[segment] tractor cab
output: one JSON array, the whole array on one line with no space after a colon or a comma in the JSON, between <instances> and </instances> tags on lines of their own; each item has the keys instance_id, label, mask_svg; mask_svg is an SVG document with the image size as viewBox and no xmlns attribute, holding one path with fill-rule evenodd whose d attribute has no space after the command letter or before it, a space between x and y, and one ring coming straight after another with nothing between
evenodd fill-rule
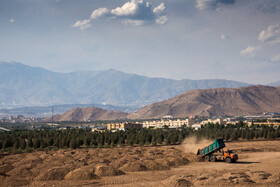
<instances>
[{"instance_id":1,"label":"tractor cab","mask_svg":"<svg viewBox=\"0 0 280 187\"><path fill-rule=\"evenodd\" d=\"M222 150L222 153L225 160L230 160L226 158L230 158L231 162L235 162L238 158L238 155L234 153L234 151L233 150L225 149L226 150Z\"/></svg>"}]
</instances>

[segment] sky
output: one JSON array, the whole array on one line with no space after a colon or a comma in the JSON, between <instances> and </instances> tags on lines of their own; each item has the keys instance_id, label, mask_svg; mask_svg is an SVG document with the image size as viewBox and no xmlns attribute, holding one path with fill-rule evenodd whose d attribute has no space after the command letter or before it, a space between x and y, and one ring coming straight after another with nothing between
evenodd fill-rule
<instances>
[{"instance_id":1,"label":"sky","mask_svg":"<svg viewBox=\"0 0 280 187\"><path fill-rule=\"evenodd\" d=\"M17 0L0 0L0 61L14 61L32 66L41 67L58 72L68 72L84 70L96 71L110 69L114 69L128 73L143 75L150 77L160 77L176 79L224 79L233 80L256 84L265 84L280 81L280 0L151 0Z\"/></svg>"}]
</instances>

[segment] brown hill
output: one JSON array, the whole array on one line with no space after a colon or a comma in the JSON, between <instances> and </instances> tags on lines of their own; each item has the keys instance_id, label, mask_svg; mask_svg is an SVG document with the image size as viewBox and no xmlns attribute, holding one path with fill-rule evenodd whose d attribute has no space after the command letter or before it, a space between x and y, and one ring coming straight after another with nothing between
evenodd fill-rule
<instances>
[{"instance_id":1,"label":"brown hill","mask_svg":"<svg viewBox=\"0 0 280 187\"><path fill-rule=\"evenodd\" d=\"M102 109L89 107L90 108L75 108L63 114L54 117L54 121L83 121L88 119L91 120L103 120L128 119L144 119L161 118L166 115L171 115L175 117L184 117L192 115L211 116L226 116L224 115L232 116L253 115L260 114L264 112L280 112L280 87L274 87L258 85L259 86L254 86L239 88L228 88L206 89L188 91L182 94L167 100L149 105L140 109L137 112L128 114L123 112L113 111L107 111Z\"/></svg>"},{"instance_id":2,"label":"brown hill","mask_svg":"<svg viewBox=\"0 0 280 187\"><path fill-rule=\"evenodd\" d=\"M171 115L175 117L185 117L191 115L216 116L222 116L227 115L231 116L246 115L252 115L259 114L265 112L280 112L280 87L273 87L258 85L259 86L254 86L239 88L231 89L233 88L226 88L210 89L196 90L188 91L182 94L162 102L152 104L140 109L134 115L133 113L133 118L160 118L165 115Z\"/></svg>"},{"instance_id":3,"label":"brown hill","mask_svg":"<svg viewBox=\"0 0 280 187\"><path fill-rule=\"evenodd\" d=\"M127 118L127 116L128 114L123 112L117 111L108 111L100 108L92 107L89 107L85 108L75 108L66 112L66 113L59 115L54 116L53 119L55 121L83 121L92 120L90 121L97 120L110 120L123 119Z\"/></svg>"}]
</instances>

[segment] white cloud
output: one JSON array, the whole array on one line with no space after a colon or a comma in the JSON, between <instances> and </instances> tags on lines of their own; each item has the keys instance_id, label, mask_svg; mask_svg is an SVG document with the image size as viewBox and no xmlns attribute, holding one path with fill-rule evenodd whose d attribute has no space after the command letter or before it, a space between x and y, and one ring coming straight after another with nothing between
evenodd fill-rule
<instances>
[{"instance_id":1,"label":"white cloud","mask_svg":"<svg viewBox=\"0 0 280 187\"><path fill-rule=\"evenodd\" d=\"M225 34L223 32L220 37L221 40L225 40L227 38Z\"/></svg>"},{"instance_id":2,"label":"white cloud","mask_svg":"<svg viewBox=\"0 0 280 187\"><path fill-rule=\"evenodd\" d=\"M99 8L95 10L92 12L92 13L90 18L93 19L97 19L106 15L110 12L107 8Z\"/></svg>"},{"instance_id":3,"label":"white cloud","mask_svg":"<svg viewBox=\"0 0 280 187\"><path fill-rule=\"evenodd\" d=\"M107 8L99 8L93 11L89 19L88 19L81 21L80 20L76 22L76 23L71 26L76 27L77 27L81 29L85 29L91 26L91 21L95 19L100 19L105 17L109 17L119 19L123 24L128 25L133 25L138 26L143 25L148 23L159 24L161 25L167 23L168 19L168 18L165 12L165 4L163 3L155 7L152 6L152 4L143 0L131 0L130 2L126 2L121 6L110 10Z\"/></svg>"},{"instance_id":4,"label":"white cloud","mask_svg":"<svg viewBox=\"0 0 280 187\"><path fill-rule=\"evenodd\" d=\"M137 12L139 8L139 5L143 3L143 1L137 1L133 0L130 2L125 3L122 7L118 7L112 10L111 11L112 14L118 16L128 16L135 15Z\"/></svg>"},{"instance_id":5,"label":"white cloud","mask_svg":"<svg viewBox=\"0 0 280 187\"><path fill-rule=\"evenodd\" d=\"M131 25L140 26L145 24L146 23L142 20L137 20L125 19L127 20L123 20L122 23L125 25Z\"/></svg>"},{"instance_id":6,"label":"white cloud","mask_svg":"<svg viewBox=\"0 0 280 187\"><path fill-rule=\"evenodd\" d=\"M271 61L274 62L280 62L280 54L277 55L271 58Z\"/></svg>"},{"instance_id":7,"label":"white cloud","mask_svg":"<svg viewBox=\"0 0 280 187\"><path fill-rule=\"evenodd\" d=\"M264 30L259 34L258 39L262 42L266 42L274 44L279 43L280 43L280 25L278 24L274 24L276 25L271 25L265 30Z\"/></svg>"},{"instance_id":8,"label":"white cloud","mask_svg":"<svg viewBox=\"0 0 280 187\"><path fill-rule=\"evenodd\" d=\"M80 20L76 22L76 23L72 25L72 27L76 27L81 29L82 30L83 30L90 27L91 26L90 22L91 21L87 19L85 20L80 21Z\"/></svg>"},{"instance_id":9,"label":"white cloud","mask_svg":"<svg viewBox=\"0 0 280 187\"><path fill-rule=\"evenodd\" d=\"M156 19L156 23L161 25L167 23L168 19L167 15L163 16L162 16Z\"/></svg>"},{"instance_id":10,"label":"white cloud","mask_svg":"<svg viewBox=\"0 0 280 187\"><path fill-rule=\"evenodd\" d=\"M196 5L195 7L199 10L212 9L216 9L219 4L232 4L236 1L234 0L196 0Z\"/></svg>"},{"instance_id":11,"label":"white cloud","mask_svg":"<svg viewBox=\"0 0 280 187\"><path fill-rule=\"evenodd\" d=\"M153 9L153 12L156 14L161 14L165 9L165 5L166 4L162 3L161 4Z\"/></svg>"},{"instance_id":12,"label":"white cloud","mask_svg":"<svg viewBox=\"0 0 280 187\"><path fill-rule=\"evenodd\" d=\"M10 23L14 23L15 21L12 17L9 21Z\"/></svg>"},{"instance_id":13,"label":"white cloud","mask_svg":"<svg viewBox=\"0 0 280 187\"><path fill-rule=\"evenodd\" d=\"M255 52L259 50L261 48L257 46L248 46L248 47L240 52L241 55L244 56L254 57L255 56Z\"/></svg>"},{"instance_id":14,"label":"white cloud","mask_svg":"<svg viewBox=\"0 0 280 187\"><path fill-rule=\"evenodd\" d=\"M210 7L214 7L215 5L216 0L196 0L196 8L199 10L204 10L209 8Z\"/></svg>"}]
</instances>

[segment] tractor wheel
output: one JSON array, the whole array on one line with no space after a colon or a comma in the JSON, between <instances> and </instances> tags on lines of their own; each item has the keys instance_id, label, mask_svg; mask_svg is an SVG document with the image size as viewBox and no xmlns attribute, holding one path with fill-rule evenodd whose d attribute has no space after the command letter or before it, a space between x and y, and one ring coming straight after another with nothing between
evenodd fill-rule
<instances>
[{"instance_id":1,"label":"tractor wheel","mask_svg":"<svg viewBox=\"0 0 280 187\"><path fill-rule=\"evenodd\" d=\"M211 156L210 159L211 162L216 162L217 160L218 159L214 156Z\"/></svg>"},{"instance_id":2,"label":"tractor wheel","mask_svg":"<svg viewBox=\"0 0 280 187\"><path fill-rule=\"evenodd\" d=\"M232 163L236 163L236 159L232 159Z\"/></svg>"},{"instance_id":3,"label":"tractor wheel","mask_svg":"<svg viewBox=\"0 0 280 187\"><path fill-rule=\"evenodd\" d=\"M224 160L228 163L231 163L232 161L233 160L229 157L228 157Z\"/></svg>"},{"instance_id":4,"label":"tractor wheel","mask_svg":"<svg viewBox=\"0 0 280 187\"><path fill-rule=\"evenodd\" d=\"M209 160L209 156L205 156L204 159L204 161L208 162Z\"/></svg>"}]
</instances>

